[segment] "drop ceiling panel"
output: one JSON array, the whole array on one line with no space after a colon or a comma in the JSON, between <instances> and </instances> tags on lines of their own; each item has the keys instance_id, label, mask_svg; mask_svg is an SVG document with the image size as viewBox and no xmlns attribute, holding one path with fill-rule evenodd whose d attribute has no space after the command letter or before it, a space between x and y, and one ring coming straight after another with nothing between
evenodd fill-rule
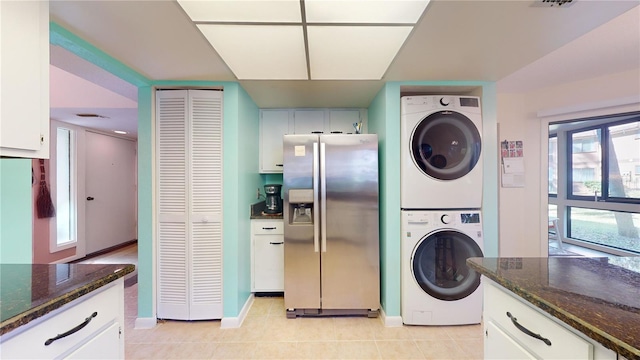
<instances>
[{"instance_id":1,"label":"drop ceiling panel","mask_svg":"<svg viewBox=\"0 0 640 360\"><path fill-rule=\"evenodd\" d=\"M215 25L201 24L197 26L239 79L265 80L270 79L307 79L306 60L302 30L302 26L226 25Z\"/></svg>"},{"instance_id":2,"label":"drop ceiling panel","mask_svg":"<svg viewBox=\"0 0 640 360\"><path fill-rule=\"evenodd\" d=\"M384 23L415 24L420 18L429 1L427 0L381 0L373 1L351 0L334 1L320 0L304 0L305 7L306 19L308 23L351 23L380 24Z\"/></svg>"},{"instance_id":3,"label":"drop ceiling panel","mask_svg":"<svg viewBox=\"0 0 640 360\"><path fill-rule=\"evenodd\" d=\"M374 26L308 26L307 30L309 42L309 51L311 80L336 80L340 79L349 80L376 80L381 79L389 65L413 28L409 26L394 26L390 27Z\"/></svg>"},{"instance_id":4,"label":"drop ceiling panel","mask_svg":"<svg viewBox=\"0 0 640 360\"><path fill-rule=\"evenodd\" d=\"M261 1L243 0L189 1L179 0L178 2L193 21L198 22L204 22L208 21L215 22L273 22L277 23L288 22L301 22L300 0L295 0Z\"/></svg>"}]
</instances>

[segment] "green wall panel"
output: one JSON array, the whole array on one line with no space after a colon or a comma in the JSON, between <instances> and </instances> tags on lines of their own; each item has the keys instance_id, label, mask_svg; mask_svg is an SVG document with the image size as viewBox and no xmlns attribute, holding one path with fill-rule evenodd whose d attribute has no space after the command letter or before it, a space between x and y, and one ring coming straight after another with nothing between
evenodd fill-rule
<instances>
[{"instance_id":1,"label":"green wall panel","mask_svg":"<svg viewBox=\"0 0 640 360\"><path fill-rule=\"evenodd\" d=\"M9 263L28 264L32 263L32 194L31 159L16 159L6 158L0 160L0 263L5 264Z\"/></svg>"}]
</instances>

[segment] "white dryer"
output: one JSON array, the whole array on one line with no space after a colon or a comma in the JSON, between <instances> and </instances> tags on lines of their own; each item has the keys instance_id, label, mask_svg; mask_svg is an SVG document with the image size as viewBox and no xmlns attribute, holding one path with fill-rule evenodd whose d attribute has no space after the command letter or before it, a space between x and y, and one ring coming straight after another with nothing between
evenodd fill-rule
<instances>
[{"instance_id":1,"label":"white dryer","mask_svg":"<svg viewBox=\"0 0 640 360\"><path fill-rule=\"evenodd\" d=\"M478 210L445 210L441 211L401 211L402 223L402 241L401 313L404 324L415 325L456 325L480 323L482 311L482 289L480 281L480 274L468 267L465 260L471 257L483 257L483 244L481 214Z\"/></svg>"},{"instance_id":2,"label":"white dryer","mask_svg":"<svg viewBox=\"0 0 640 360\"><path fill-rule=\"evenodd\" d=\"M480 98L468 96L407 96L401 98L401 209L457 209L480 208L482 201L482 119Z\"/></svg>"}]
</instances>

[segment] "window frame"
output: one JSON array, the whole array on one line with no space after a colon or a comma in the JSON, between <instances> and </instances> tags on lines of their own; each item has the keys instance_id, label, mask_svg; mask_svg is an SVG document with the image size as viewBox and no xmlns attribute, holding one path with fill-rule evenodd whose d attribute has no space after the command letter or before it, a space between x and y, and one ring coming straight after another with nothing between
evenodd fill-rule
<instances>
[{"instance_id":1,"label":"window frame","mask_svg":"<svg viewBox=\"0 0 640 360\"><path fill-rule=\"evenodd\" d=\"M77 146L77 131L71 127L62 125L52 126L50 132L51 132L50 143L52 149L56 149L58 141L57 135L60 128L69 131L70 179L70 228L70 240L59 243L57 227L59 218L58 214L50 221L49 238L49 246L50 254L72 248L76 248L78 244L78 195L77 172L78 167ZM57 171L58 167L57 150L51 153L50 160L50 181L51 185L50 192L57 210Z\"/></svg>"},{"instance_id":2,"label":"window frame","mask_svg":"<svg viewBox=\"0 0 640 360\"><path fill-rule=\"evenodd\" d=\"M610 150L609 146L610 142L610 135L609 128L613 126L621 125L640 121L640 116L634 116L634 117L597 125L590 126L573 129L566 132L566 140L567 144L566 149L566 175L567 179L566 186L566 196L568 200L591 201L617 203L640 204L640 198L626 198L609 196L609 189L610 181L609 177L610 161L609 156ZM591 130L600 130L600 137L599 142L601 157L600 172L601 170L599 196L583 195L574 195L573 190L573 134ZM553 195L549 194L550 198Z\"/></svg>"},{"instance_id":3,"label":"window frame","mask_svg":"<svg viewBox=\"0 0 640 360\"><path fill-rule=\"evenodd\" d=\"M572 175L573 162L571 149L572 145L569 140L573 133L594 129L632 123L640 121L640 111L631 111L590 117L566 119L555 122L547 122L548 134L546 142L548 148L549 140L553 137L558 137L558 178L557 195L547 192L548 206L556 206L556 211L564 238L563 242L617 256L638 256L640 253L634 250L602 244L583 239L572 237L571 231L572 225L571 212L570 208L581 208L625 213L639 214L637 203L640 204L640 199L631 198L608 197L604 200L594 201L594 196L570 196L573 182ZM601 155L605 157L609 162L608 153ZM605 175L609 177L609 171L607 167ZM609 136L606 143L609 147Z\"/></svg>"}]
</instances>

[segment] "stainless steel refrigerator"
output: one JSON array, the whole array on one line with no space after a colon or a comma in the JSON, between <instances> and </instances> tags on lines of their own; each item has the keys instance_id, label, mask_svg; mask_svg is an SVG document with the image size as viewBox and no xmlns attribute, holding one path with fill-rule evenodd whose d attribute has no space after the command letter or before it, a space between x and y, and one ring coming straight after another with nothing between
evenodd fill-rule
<instances>
[{"instance_id":1,"label":"stainless steel refrigerator","mask_svg":"<svg viewBox=\"0 0 640 360\"><path fill-rule=\"evenodd\" d=\"M283 143L284 164L283 175L285 278L285 305L288 318L304 315L364 314L377 317L380 305L379 242L378 138L376 134L307 134L303 135L285 135Z\"/></svg>"}]
</instances>

